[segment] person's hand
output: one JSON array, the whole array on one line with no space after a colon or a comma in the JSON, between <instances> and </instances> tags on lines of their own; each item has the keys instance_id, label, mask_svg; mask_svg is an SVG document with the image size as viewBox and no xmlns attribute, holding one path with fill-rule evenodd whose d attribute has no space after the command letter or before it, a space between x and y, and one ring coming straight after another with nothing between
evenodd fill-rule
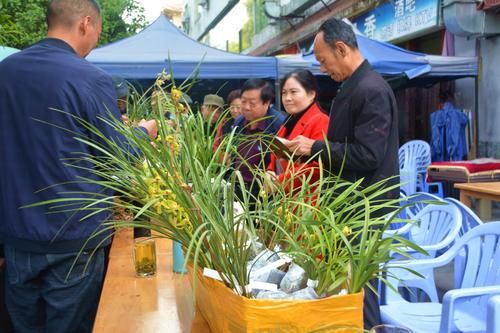
<instances>
[{"instance_id":1,"label":"person's hand","mask_svg":"<svg viewBox=\"0 0 500 333\"><path fill-rule=\"evenodd\" d=\"M265 178L263 183L264 189L267 193L273 193L276 189L275 182L279 181L278 180L276 173L272 171L266 171Z\"/></svg>"},{"instance_id":2,"label":"person's hand","mask_svg":"<svg viewBox=\"0 0 500 333\"><path fill-rule=\"evenodd\" d=\"M128 126L130 122L128 116L125 114L124 113L121 117L122 120L124 124Z\"/></svg>"},{"instance_id":3,"label":"person's hand","mask_svg":"<svg viewBox=\"0 0 500 333\"><path fill-rule=\"evenodd\" d=\"M310 156L312 152L312 147L315 141L316 140L312 139L299 135L293 139L285 143L285 144L291 152L298 156Z\"/></svg>"},{"instance_id":4,"label":"person's hand","mask_svg":"<svg viewBox=\"0 0 500 333\"><path fill-rule=\"evenodd\" d=\"M153 139L154 139L157 137L158 131L156 120L149 120L141 119L138 124L139 127L142 127L146 129L148 133L149 136Z\"/></svg>"}]
</instances>

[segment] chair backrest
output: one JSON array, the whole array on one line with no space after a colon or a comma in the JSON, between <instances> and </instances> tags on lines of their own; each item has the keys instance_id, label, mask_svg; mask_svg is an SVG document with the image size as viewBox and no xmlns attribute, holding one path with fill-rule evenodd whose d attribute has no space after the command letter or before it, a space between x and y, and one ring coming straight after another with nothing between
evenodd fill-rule
<instances>
[{"instance_id":1,"label":"chair backrest","mask_svg":"<svg viewBox=\"0 0 500 333\"><path fill-rule=\"evenodd\" d=\"M399 157L400 169L403 169L407 163L413 159L416 161L416 167L418 173L422 173L426 172L427 167L431 162L431 154L430 145L426 141L420 140L412 140L402 145L399 149Z\"/></svg>"},{"instance_id":2,"label":"chair backrest","mask_svg":"<svg viewBox=\"0 0 500 333\"><path fill-rule=\"evenodd\" d=\"M412 195L416 192L418 180L417 163L415 159L409 159L405 161L404 167L399 169L400 177L400 190L407 195Z\"/></svg>"},{"instance_id":3,"label":"chair backrest","mask_svg":"<svg viewBox=\"0 0 500 333\"><path fill-rule=\"evenodd\" d=\"M465 250L465 262L463 275L460 280L460 288L467 288L500 285L500 222L487 222L471 229L461 238L456 243L449 251L455 254L461 251ZM486 306L487 297L473 300Z\"/></svg>"},{"instance_id":4,"label":"chair backrest","mask_svg":"<svg viewBox=\"0 0 500 333\"><path fill-rule=\"evenodd\" d=\"M426 168L431 162L430 146L427 142L420 140L413 140L408 142L407 142L399 148L399 156L400 174L401 188L407 195L411 195L416 192L419 181L419 176L426 172Z\"/></svg>"},{"instance_id":5,"label":"chair backrest","mask_svg":"<svg viewBox=\"0 0 500 333\"><path fill-rule=\"evenodd\" d=\"M400 212L396 217L399 220L413 220L418 213L431 202L444 202L440 197L424 192L418 192L410 196L406 196L403 192L400 192L400 207L408 206ZM407 222L400 222L396 221L390 224L390 230L396 230L405 227L407 224Z\"/></svg>"},{"instance_id":6,"label":"chair backrest","mask_svg":"<svg viewBox=\"0 0 500 333\"><path fill-rule=\"evenodd\" d=\"M453 198L449 197L444 200L457 206L457 208L461 211L462 217L462 226L460 234L461 236L471 229L479 225L483 224L483 221L468 207L461 202Z\"/></svg>"},{"instance_id":7,"label":"chair backrest","mask_svg":"<svg viewBox=\"0 0 500 333\"><path fill-rule=\"evenodd\" d=\"M429 193L423 192L418 192L414 194L406 197L406 204L410 204L407 208L407 214L410 219L415 217L422 209L429 205L429 201L436 201L441 202L444 200L439 197L435 195Z\"/></svg>"},{"instance_id":8,"label":"chair backrest","mask_svg":"<svg viewBox=\"0 0 500 333\"><path fill-rule=\"evenodd\" d=\"M408 220L409 218L408 216L407 209L402 209L396 216L397 221L398 220ZM390 228L390 229L395 230L399 229L407 224L406 222L398 222L396 221L391 223ZM402 192L400 192L400 201L399 203L402 208L407 202L407 196Z\"/></svg>"},{"instance_id":9,"label":"chair backrest","mask_svg":"<svg viewBox=\"0 0 500 333\"><path fill-rule=\"evenodd\" d=\"M417 224L411 230L411 240L420 246L434 246L441 244L440 250L452 244L458 237L461 227L462 218L459 209L453 205L448 204L444 205L429 204L418 213L415 218ZM427 250L430 256L436 256L436 250Z\"/></svg>"}]
</instances>

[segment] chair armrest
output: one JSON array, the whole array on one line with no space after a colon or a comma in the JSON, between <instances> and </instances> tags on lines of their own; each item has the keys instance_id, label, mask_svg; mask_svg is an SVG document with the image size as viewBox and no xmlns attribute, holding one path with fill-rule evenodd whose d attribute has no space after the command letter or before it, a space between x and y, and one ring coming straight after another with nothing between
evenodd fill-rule
<instances>
[{"instance_id":1,"label":"chair armrest","mask_svg":"<svg viewBox=\"0 0 500 333\"><path fill-rule=\"evenodd\" d=\"M414 224L410 222L407 223L407 224L402 227L398 229L394 229L386 230L383 232L383 238L391 237L397 234L400 235L404 235L410 232L410 231Z\"/></svg>"},{"instance_id":2,"label":"chair armrest","mask_svg":"<svg viewBox=\"0 0 500 333\"><path fill-rule=\"evenodd\" d=\"M444 296L443 301L441 319L441 326L440 331L445 332L450 332L453 327L453 313L455 310L455 306L457 301L464 298L471 298L490 295L500 295L500 285L496 285L494 286L490 286L470 288L458 289L451 290L447 292ZM481 309L477 309L477 311L481 311Z\"/></svg>"},{"instance_id":3,"label":"chair armrest","mask_svg":"<svg viewBox=\"0 0 500 333\"><path fill-rule=\"evenodd\" d=\"M436 268L441 267L447 264L452 261L456 257L456 253L450 251L446 251L445 253L438 257L426 259L412 259L391 261L387 264L392 267L406 267L415 270L426 268Z\"/></svg>"}]
</instances>

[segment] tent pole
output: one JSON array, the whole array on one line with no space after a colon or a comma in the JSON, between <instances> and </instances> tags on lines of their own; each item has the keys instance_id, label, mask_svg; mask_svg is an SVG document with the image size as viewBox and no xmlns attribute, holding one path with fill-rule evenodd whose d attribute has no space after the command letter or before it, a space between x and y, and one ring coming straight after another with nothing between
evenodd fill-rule
<instances>
[{"instance_id":1,"label":"tent pole","mask_svg":"<svg viewBox=\"0 0 500 333\"><path fill-rule=\"evenodd\" d=\"M481 74L482 68L482 60L480 52L480 42L479 38L476 38L476 43L475 47L476 55L478 59L478 73L474 80L474 112L473 117L474 125L473 129L474 147L474 151L472 155L473 158L477 158L479 155L479 135L478 131L479 125L479 116L478 118L479 110L479 82Z\"/></svg>"}]
</instances>

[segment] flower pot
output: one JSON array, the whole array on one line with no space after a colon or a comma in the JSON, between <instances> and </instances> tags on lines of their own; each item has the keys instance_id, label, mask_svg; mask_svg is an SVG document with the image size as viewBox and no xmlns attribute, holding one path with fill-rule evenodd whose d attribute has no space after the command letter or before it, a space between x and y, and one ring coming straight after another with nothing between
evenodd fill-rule
<instances>
[{"instance_id":1,"label":"flower pot","mask_svg":"<svg viewBox=\"0 0 500 333\"><path fill-rule=\"evenodd\" d=\"M196 283L194 287L197 307L208 323L213 333L267 332L292 332L296 333L317 332L363 332L363 293L331 296L326 298L315 300L271 300L251 299L238 295L220 282L203 276L200 268L196 274ZM193 270L191 266L188 273L192 274Z\"/></svg>"}]
</instances>

